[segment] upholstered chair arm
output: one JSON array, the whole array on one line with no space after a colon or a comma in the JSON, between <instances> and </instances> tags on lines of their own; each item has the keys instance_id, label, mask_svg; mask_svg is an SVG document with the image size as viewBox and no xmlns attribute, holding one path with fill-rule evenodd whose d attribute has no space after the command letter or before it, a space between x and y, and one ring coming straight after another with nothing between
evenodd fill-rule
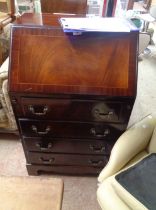
<instances>
[{"instance_id":1,"label":"upholstered chair arm","mask_svg":"<svg viewBox=\"0 0 156 210\"><path fill-rule=\"evenodd\" d=\"M115 144L111 152L110 158L108 163L104 169L101 172L98 178L98 181L101 182L108 177L118 172L125 165L136 155L140 152L146 149L147 145L149 142L153 132L156 122L156 118L150 115L145 118L130 128L121 135Z\"/></svg>"},{"instance_id":2,"label":"upholstered chair arm","mask_svg":"<svg viewBox=\"0 0 156 210\"><path fill-rule=\"evenodd\" d=\"M0 67L0 87L2 87L2 84L4 80L8 78L8 69L9 63L9 59L8 57Z\"/></svg>"},{"instance_id":3,"label":"upholstered chair arm","mask_svg":"<svg viewBox=\"0 0 156 210\"><path fill-rule=\"evenodd\" d=\"M114 177L115 176L112 176L108 178L103 182L101 183L97 191L97 199L100 205L102 210L148 210L145 206L130 193L121 185L116 180Z\"/></svg>"},{"instance_id":4,"label":"upholstered chair arm","mask_svg":"<svg viewBox=\"0 0 156 210\"><path fill-rule=\"evenodd\" d=\"M110 210L130 210L132 209L125 204L116 191L112 183L112 178L110 181L109 177L105 182L101 183L97 191L97 199L102 209L103 210L105 209ZM115 206L114 204L115 202Z\"/></svg>"},{"instance_id":5,"label":"upholstered chair arm","mask_svg":"<svg viewBox=\"0 0 156 210\"><path fill-rule=\"evenodd\" d=\"M6 59L0 67L0 74L4 73L4 72L8 73L9 59L9 57L7 58Z\"/></svg>"}]
</instances>

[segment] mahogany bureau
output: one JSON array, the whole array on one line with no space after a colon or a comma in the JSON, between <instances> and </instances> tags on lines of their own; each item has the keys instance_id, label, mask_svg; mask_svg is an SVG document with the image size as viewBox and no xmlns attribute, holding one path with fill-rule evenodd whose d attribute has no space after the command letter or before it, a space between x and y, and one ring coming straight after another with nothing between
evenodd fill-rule
<instances>
[{"instance_id":1,"label":"mahogany bureau","mask_svg":"<svg viewBox=\"0 0 156 210\"><path fill-rule=\"evenodd\" d=\"M42 173L52 173L86 175L94 175L98 174L108 161L111 149L118 137L123 133L126 128L136 96L137 78L137 53L138 31L133 30L129 32L104 32L82 33L82 35L65 34L62 29L59 23L58 16L47 14L25 14L12 26L11 39L10 61L9 74L9 92L14 112L18 125L27 163L27 170L30 175L36 175Z\"/></svg>"}]
</instances>

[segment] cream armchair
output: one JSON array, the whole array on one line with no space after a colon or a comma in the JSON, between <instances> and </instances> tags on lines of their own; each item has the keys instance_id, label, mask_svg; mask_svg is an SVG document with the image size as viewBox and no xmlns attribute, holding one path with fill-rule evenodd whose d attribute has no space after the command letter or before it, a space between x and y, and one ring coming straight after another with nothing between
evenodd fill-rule
<instances>
[{"instance_id":1,"label":"cream armchair","mask_svg":"<svg viewBox=\"0 0 156 210\"><path fill-rule=\"evenodd\" d=\"M0 65L2 64L4 60L8 57L9 45L9 40L10 28L11 22L13 22L15 20L18 13L18 9L17 5L16 0L0 0Z\"/></svg>"},{"instance_id":2,"label":"cream armchair","mask_svg":"<svg viewBox=\"0 0 156 210\"><path fill-rule=\"evenodd\" d=\"M118 174L122 171L124 171L137 163L152 153L156 153L156 116L151 115L146 117L142 120L130 128L124 133L120 137L115 144L112 150L109 162L106 166L101 172L98 178L99 186L97 192L97 199L100 205L103 210L146 210L148 209L131 194L122 186L118 182L115 177Z\"/></svg>"},{"instance_id":3,"label":"cream armchair","mask_svg":"<svg viewBox=\"0 0 156 210\"><path fill-rule=\"evenodd\" d=\"M9 59L8 57L2 65L1 64L0 71L0 132L2 131L16 132L17 130L17 128L14 116L10 102L10 98L9 100L7 85L8 81L8 73Z\"/></svg>"}]
</instances>

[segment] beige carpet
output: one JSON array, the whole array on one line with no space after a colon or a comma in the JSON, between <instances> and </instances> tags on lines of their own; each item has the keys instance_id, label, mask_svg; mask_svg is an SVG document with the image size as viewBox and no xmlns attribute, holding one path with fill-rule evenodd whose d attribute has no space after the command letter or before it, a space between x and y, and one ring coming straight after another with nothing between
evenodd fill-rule
<instances>
[{"instance_id":1,"label":"beige carpet","mask_svg":"<svg viewBox=\"0 0 156 210\"><path fill-rule=\"evenodd\" d=\"M138 80L138 92L135 104L132 113L129 124L130 125L141 119L143 117L151 113L156 111L156 83L155 85L156 77L156 48L153 46L151 46L152 53L149 55L143 55L139 58L143 61L139 61ZM96 177L79 177L65 176L61 176L64 181L65 188L64 189L63 205L62 210L100 210L100 209L96 200L97 181ZM25 159L22 147L20 142L17 136L6 134L0 134L0 175L12 175L23 176L28 175L25 166Z\"/></svg>"},{"instance_id":2,"label":"beige carpet","mask_svg":"<svg viewBox=\"0 0 156 210\"><path fill-rule=\"evenodd\" d=\"M63 176L58 176L63 179L64 183L64 187L63 202L62 210L100 210L100 209L97 203L96 198L97 181L96 177L83 177ZM18 137L14 135L4 134L0 134L0 175L19 176L28 176L27 171L25 165L25 159L22 147ZM55 175L51 177L59 177Z\"/></svg>"}]
</instances>

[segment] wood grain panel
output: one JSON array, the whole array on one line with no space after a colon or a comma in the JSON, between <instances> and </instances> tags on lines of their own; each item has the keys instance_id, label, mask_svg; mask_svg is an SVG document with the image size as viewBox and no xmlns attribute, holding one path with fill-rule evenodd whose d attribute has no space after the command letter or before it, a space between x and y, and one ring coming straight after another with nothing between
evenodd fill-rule
<instances>
[{"instance_id":1,"label":"wood grain panel","mask_svg":"<svg viewBox=\"0 0 156 210\"><path fill-rule=\"evenodd\" d=\"M136 87L136 75L137 65L136 60L137 38L137 32L123 33L85 33L80 36L74 36L70 34L64 34L61 28L57 27L44 27L28 26L22 27L13 26L12 32L11 63L11 68L14 73L14 78L10 83L10 87L12 91L39 93L49 93L82 94L106 95L113 96L115 95L120 96L131 96L135 95ZM13 47L15 43L20 43L18 49ZM17 66L12 65L16 60Z\"/></svg>"},{"instance_id":2,"label":"wood grain panel","mask_svg":"<svg viewBox=\"0 0 156 210\"><path fill-rule=\"evenodd\" d=\"M56 0L41 0L41 11L44 13L64 13L81 14L86 14L87 8L87 0Z\"/></svg>"},{"instance_id":3,"label":"wood grain panel","mask_svg":"<svg viewBox=\"0 0 156 210\"><path fill-rule=\"evenodd\" d=\"M63 86L88 86L95 87L99 86L103 87L126 88L128 87L128 73L129 59L128 55L129 49L124 54L124 48L129 48L129 41L123 38L122 41L123 45L120 45L121 39L117 38L112 42L109 38L94 36L96 37L86 37L82 39L78 37L74 38L64 37L34 36L22 36L20 40L20 51L19 53L20 59L18 80L22 83L28 83L44 85ZM36 46L40 46L38 50Z\"/></svg>"}]
</instances>

